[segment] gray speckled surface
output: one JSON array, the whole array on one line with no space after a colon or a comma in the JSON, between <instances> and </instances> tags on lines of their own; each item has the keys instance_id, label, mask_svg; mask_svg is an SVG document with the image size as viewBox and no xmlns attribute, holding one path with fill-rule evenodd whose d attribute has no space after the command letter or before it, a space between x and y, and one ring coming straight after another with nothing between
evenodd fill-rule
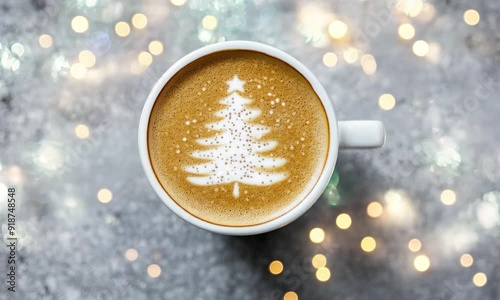
<instances>
[{"instance_id":1,"label":"gray speckled surface","mask_svg":"<svg viewBox=\"0 0 500 300\"><path fill-rule=\"evenodd\" d=\"M7 265L7 247L0 247L1 299L283 299L285 292L295 291L300 299L487 299L500 300L500 146L500 100L500 5L498 1L426 1L423 11L416 17L407 16L394 1L241 1L210 1L192 0L178 7L165 0L126 1L84 0L65 2L58 0L7 0L0 3L0 222L6 236L6 188L17 188L18 277L16 294L8 293L4 275ZM341 197L333 206L327 192L307 214L285 228L263 235L242 238L216 235L191 226L170 212L154 193L144 176L137 152L136 133L140 111L151 86L170 65L185 54L208 43L239 39L253 40L271 44L302 60L327 88L340 119L383 119L387 130L387 146L375 151L341 151L335 173L341 179L332 193ZM342 55L348 46L376 57L377 73L369 76L364 73L359 61L348 65ZM97 62L80 81L71 76L70 69L83 49L93 50ZM135 12L142 12L149 18L146 29L132 28L129 36L121 38L113 30L118 21L129 22ZM164 44L164 51L145 69L138 67L137 56L156 38ZM317 253L325 254L331 277L327 282L318 282L310 259ZM328 37L328 24L337 18L349 25L349 36L338 42ZM90 28L80 35L71 29L71 19L78 14L88 17ZM418 58L412 51L412 43L420 38L432 45L428 56ZM397 34L399 24L410 22L417 32L412 41L404 41ZM378 97L385 92L395 96L395 108L385 111L378 106ZM477 26L468 26L462 19L465 10L476 9L482 18ZM366 207L373 200L381 203L385 211L379 219L367 216ZM417 272L413 264L416 255L427 255L431 264L427 272ZM311 243L308 232L316 226L324 229L327 238L320 244ZM339 213L349 213L353 226L343 231L334 224ZM378 245L372 253L361 251L360 240L366 236L374 237ZM457 202L446 207L439 199L443 189L453 189ZM216 15L219 25L211 32L201 26L204 15ZM104 205L97 200L97 193L102 187L113 191L112 201ZM338 54L338 64L330 69L321 60L326 51ZM74 128L83 123L91 130L89 139L77 139ZM275 259L284 263L283 273L272 276L267 266ZM41 34L50 34L54 40L50 48L41 48L37 40ZM479 271L488 277L484 287L474 286L472 278ZM408 241L417 237L423 245L417 254L408 250ZM467 252L475 258L470 268L460 266L460 257ZM163 270L158 278L148 277L147 268L155 263ZM134 262L126 260L123 253L133 247L140 254ZM408 0L407 13L421 2Z\"/></svg>"}]
</instances>

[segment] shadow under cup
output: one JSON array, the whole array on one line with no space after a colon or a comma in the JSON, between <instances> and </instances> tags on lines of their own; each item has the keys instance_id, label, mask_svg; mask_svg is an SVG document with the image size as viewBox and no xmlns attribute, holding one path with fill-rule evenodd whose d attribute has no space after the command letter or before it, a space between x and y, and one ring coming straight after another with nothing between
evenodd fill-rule
<instances>
[{"instance_id":1,"label":"shadow under cup","mask_svg":"<svg viewBox=\"0 0 500 300\"><path fill-rule=\"evenodd\" d=\"M339 143L331 144L331 138L337 139L337 129L331 103L327 109L318 94L318 89L328 101L326 94L315 78L311 81L312 74L293 58L286 57L300 67L300 71L288 61L284 61L282 52L273 48L277 54L247 48L241 49L223 49L190 54L167 71L154 88L145 106L141 120L139 139L146 142L141 149L144 167L155 190L169 208L191 223L212 231L231 234L250 234L272 230L294 220L309 208L321 194L332 172Z\"/></svg>"}]
</instances>

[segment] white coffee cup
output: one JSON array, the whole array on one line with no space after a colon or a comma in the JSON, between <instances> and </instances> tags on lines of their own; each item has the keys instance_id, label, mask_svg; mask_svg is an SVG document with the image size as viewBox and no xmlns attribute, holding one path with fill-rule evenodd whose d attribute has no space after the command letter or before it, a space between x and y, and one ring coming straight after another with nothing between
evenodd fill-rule
<instances>
[{"instance_id":1,"label":"white coffee cup","mask_svg":"<svg viewBox=\"0 0 500 300\"><path fill-rule=\"evenodd\" d=\"M198 227L217 233L231 235L252 235L271 231L284 226L295 220L307 211L320 197L327 186L332 175L336 161L339 148L346 149L354 148L361 149L381 147L385 141L385 132L383 124L379 121L337 121L332 104L324 88L312 72L296 59L282 51L270 46L256 42L244 41L231 41L206 46L190 53L179 60L167 70L154 86L145 103L140 119L138 135L138 142L141 161L147 177L156 193L171 210L186 221ZM238 227L224 226L211 223L198 218L188 212L171 199L159 182L153 171L148 151L147 136L148 125L153 106L163 88L172 77L187 65L196 60L212 53L227 50L248 50L260 52L276 58L290 65L305 77L321 100L327 115L330 132L330 142L326 164L320 177L313 189L298 205L283 215L266 223L250 226Z\"/></svg>"}]
</instances>

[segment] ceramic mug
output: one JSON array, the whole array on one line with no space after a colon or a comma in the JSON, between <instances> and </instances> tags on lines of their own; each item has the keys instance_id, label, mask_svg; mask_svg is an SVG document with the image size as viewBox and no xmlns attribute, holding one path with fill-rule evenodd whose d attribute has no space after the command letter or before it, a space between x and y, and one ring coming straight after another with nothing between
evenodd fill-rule
<instances>
[{"instance_id":1,"label":"ceramic mug","mask_svg":"<svg viewBox=\"0 0 500 300\"><path fill-rule=\"evenodd\" d=\"M379 121L358 120L354 121L337 121L332 104L324 88L312 72L296 59L284 52L275 48L261 43L246 41L228 41L203 47L188 54L179 60L167 70L154 86L145 103L140 119L138 135L138 143L141 162L148 179L156 193L171 210L186 221L200 228L217 233L231 235L252 235L271 231L284 226L295 220L307 211L320 197L327 186L332 175L337 158L338 149L361 149L382 147L385 141L385 132L383 124ZM326 163L322 173L312 190L299 204L286 213L266 223L242 227L223 226L207 222L192 215L172 200L162 187L155 175L152 168L148 151L147 136L148 125L153 106L163 88L172 77L190 63L200 58L216 52L228 50L247 50L260 52L278 59L291 66L306 78L321 101L325 109L330 130L330 137L328 153Z\"/></svg>"}]
</instances>

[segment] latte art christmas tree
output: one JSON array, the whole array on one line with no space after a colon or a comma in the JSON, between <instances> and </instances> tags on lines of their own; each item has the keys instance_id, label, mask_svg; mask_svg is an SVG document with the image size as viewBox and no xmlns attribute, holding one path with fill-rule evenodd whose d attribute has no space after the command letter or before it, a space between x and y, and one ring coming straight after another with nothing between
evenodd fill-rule
<instances>
[{"instance_id":1,"label":"latte art christmas tree","mask_svg":"<svg viewBox=\"0 0 500 300\"><path fill-rule=\"evenodd\" d=\"M238 198L240 194L239 183L251 185L264 186L275 184L287 178L288 174L284 172L273 172L274 169L285 166L287 159L263 155L263 153L274 149L278 143L272 140L262 140L263 136L271 131L270 127L251 123L261 115L261 110L247 107L253 100L241 96L238 91L243 92L245 81L240 80L236 74L233 79L227 82L229 96L220 100L219 103L226 105L227 107L215 113L215 117L224 118L214 123L205 124L206 128L217 131L215 136L197 139L196 143L208 149L193 151L190 155L195 158L208 160L208 162L184 167L185 171L197 176L189 176L185 179L196 185L207 185L233 184L233 197Z\"/></svg>"}]
</instances>

